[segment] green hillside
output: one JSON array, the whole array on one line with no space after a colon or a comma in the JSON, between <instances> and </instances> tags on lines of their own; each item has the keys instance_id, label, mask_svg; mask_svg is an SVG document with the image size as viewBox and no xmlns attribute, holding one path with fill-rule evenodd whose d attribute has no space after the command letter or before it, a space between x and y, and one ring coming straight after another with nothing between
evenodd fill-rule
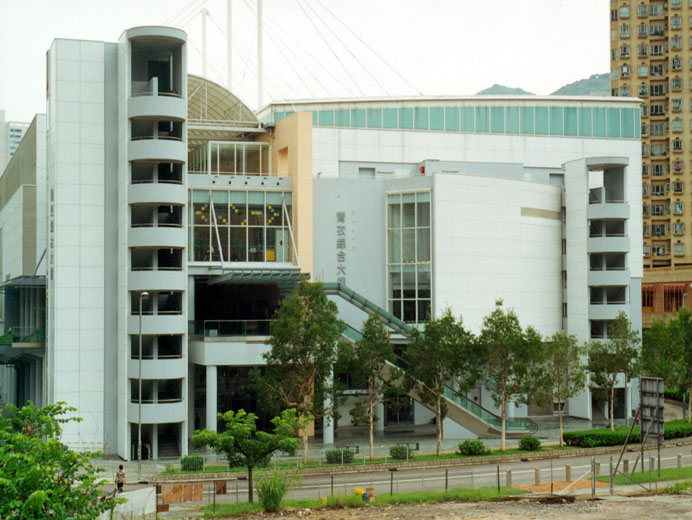
<instances>
[{"instance_id":1,"label":"green hillside","mask_svg":"<svg viewBox=\"0 0 692 520\"><path fill-rule=\"evenodd\" d=\"M550 95L578 95L605 96L610 96L610 82L609 73L603 74L595 74L586 79L584 79L565 85L554 92Z\"/></svg>"},{"instance_id":2,"label":"green hillside","mask_svg":"<svg viewBox=\"0 0 692 520\"><path fill-rule=\"evenodd\" d=\"M476 95L535 95L532 93L524 90L520 88L512 88L497 84L478 92Z\"/></svg>"}]
</instances>

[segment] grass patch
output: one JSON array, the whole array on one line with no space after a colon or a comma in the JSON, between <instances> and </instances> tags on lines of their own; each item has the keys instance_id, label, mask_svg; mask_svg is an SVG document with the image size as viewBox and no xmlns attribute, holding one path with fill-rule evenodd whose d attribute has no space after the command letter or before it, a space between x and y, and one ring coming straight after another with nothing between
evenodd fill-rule
<instances>
[{"instance_id":1,"label":"grass patch","mask_svg":"<svg viewBox=\"0 0 692 520\"><path fill-rule=\"evenodd\" d=\"M658 471L655 469L650 472L647 470L643 473L638 470L633 474L628 474L632 479L620 474L615 476L614 481L615 485L624 485L631 484L633 480L636 483L643 483L665 481L687 479L692 478L692 467L685 467L681 468L669 468L661 469L661 477L658 476ZM597 477L598 481L608 482L609 477Z\"/></svg>"},{"instance_id":2,"label":"grass patch","mask_svg":"<svg viewBox=\"0 0 692 520\"><path fill-rule=\"evenodd\" d=\"M391 496L387 494L378 495L375 503L365 504L359 495L354 494L331 496L327 498L326 504L319 500L286 500L281 503L283 509L302 509L309 508L313 510L326 508L337 509L360 507L378 507L392 505L472 501L473 502L498 500L511 495L524 494L521 490L502 487L499 494L494 486L476 489L455 489L447 491L424 491L395 494ZM239 503L235 504L217 504L215 516L212 505L205 506L205 518L220 517L231 517L261 511L259 503Z\"/></svg>"},{"instance_id":3,"label":"grass patch","mask_svg":"<svg viewBox=\"0 0 692 520\"><path fill-rule=\"evenodd\" d=\"M692 493L692 481L686 481L684 482L680 482L673 485L667 487L659 491L659 494L688 494Z\"/></svg>"},{"instance_id":4,"label":"grass patch","mask_svg":"<svg viewBox=\"0 0 692 520\"><path fill-rule=\"evenodd\" d=\"M311 460L306 464L287 461L277 462L275 466L272 462L267 469L295 469L310 468L322 466L331 467L340 467L341 465L332 464L328 464L323 461ZM489 457L507 455L520 455L532 453L544 453L553 451L570 450L575 448L567 446L560 447L556 446L533 451L529 450L521 450L517 448L511 449L506 449L503 453L499 450L492 450L484 456ZM459 455L453 452L444 454L440 456L433 454L420 455L416 452L415 458L413 460L417 462L428 461L470 459L479 456L467 456ZM360 458L356 458L350 463L342 465L351 467L376 464L407 462L390 458L379 457L372 460L366 459L364 463L361 454ZM235 467L229 468L225 465L207 465L204 469L204 473L235 472L246 472L246 467ZM159 473L159 475L192 474L200 472L182 471L178 468L170 468Z\"/></svg>"}]
</instances>

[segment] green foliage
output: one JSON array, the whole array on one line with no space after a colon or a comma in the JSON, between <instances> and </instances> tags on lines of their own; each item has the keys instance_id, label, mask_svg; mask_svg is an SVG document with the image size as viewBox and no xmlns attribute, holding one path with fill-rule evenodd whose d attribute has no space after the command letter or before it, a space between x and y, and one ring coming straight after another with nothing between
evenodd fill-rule
<instances>
[{"instance_id":1,"label":"green foliage","mask_svg":"<svg viewBox=\"0 0 692 520\"><path fill-rule=\"evenodd\" d=\"M522 402L531 391L530 385L534 371L533 366L541 364L544 358L544 352L540 335L531 326L523 330L516 315L513 310L505 311L502 307L502 300L498 300L494 311L484 318L479 341L479 350L485 361L483 372L486 385L496 406L501 409L502 424L501 451L505 451L507 405L511 400Z\"/></svg>"},{"instance_id":2,"label":"green foliage","mask_svg":"<svg viewBox=\"0 0 692 520\"><path fill-rule=\"evenodd\" d=\"M479 439L468 439L463 441L458 444L458 450L455 452L459 455L466 456L477 456L489 454L489 450L485 446L483 442Z\"/></svg>"},{"instance_id":3,"label":"green foliage","mask_svg":"<svg viewBox=\"0 0 692 520\"><path fill-rule=\"evenodd\" d=\"M180 462L182 471L187 471L200 472L204 471L204 456L200 455L190 455L181 458Z\"/></svg>"},{"instance_id":4,"label":"green foliage","mask_svg":"<svg viewBox=\"0 0 692 520\"><path fill-rule=\"evenodd\" d=\"M62 425L73 421L78 423L81 419L70 415L77 410L61 402L38 409L32 404L19 409L11 405L6 406L12 418L0 418L0 518L18 518L29 520L49 518L64 519L93 519L126 500L109 498L101 502L97 500L101 494L101 477L97 476L100 471L89 462L93 454L73 452L59 440Z\"/></svg>"},{"instance_id":5,"label":"green foliage","mask_svg":"<svg viewBox=\"0 0 692 520\"><path fill-rule=\"evenodd\" d=\"M631 323L624 313L620 312L615 320L609 324L607 331L607 338L603 341L593 341L588 348L588 370L591 374L591 382L597 396L599 391L605 393L609 406L611 431L614 429L615 387L619 375L623 374L626 380L630 379L638 374L640 366L639 359L639 346L640 340L639 333L631 329Z\"/></svg>"},{"instance_id":6,"label":"green foliage","mask_svg":"<svg viewBox=\"0 0 692 520\"><path fill-rule=\"evenodd\" d=\"M327 507L334 508L347 508L362 507L363 503L362 496L354 493L352 494L329 496L327 499Z\"/></svg>"},{"instance_id":7,"label":"green foliage","mask_svg":"<svg viewBox=\"0 0 692 520\"><path fill-rule=\"evenodd\" d=\"M328 299L321 284L302 280L295 291L283 299L272 320L270 327L271 337L269 341L271 349L263 355L266 365L263 376L256 371L250 374L264 403L278 403L283 407L295 409L298 418L302 420L309 416L317 417L323 414L324 395L333 393L328 382L339 353L340 340L343 324L337 317L337 305ZM308 439L307 430L303 430L303 462L307 462Z\"/></svg>"},{"instance_id":8,"label":"green foliage","mask_svg":"<svg viewBox=\"0 0 692 520\"><path fill-rule=\"evenodd\" d=\"M536 95L521 88L513 88L498 84L493 84L492 86L482 90L475 95Z\"/></svg>"},{"instance_id":9,"label":"green foliage","mask_svg":"<svg viewBox=\"0 0 692 520\"><path fill-rule=\"evenodd\" d=\"M349 449L334 449L326 452L326 459L327 463L332 464L348 464L352 462L355 454L355 452Z\"/></svg>"},{"instance_id":10,"label":"green foliage","mask_svg":"<svg viewBox=\"0 0 692 520\"><path fill-rule=\"evenodd\" d=\"M541 449L541 444L540 440L536 437L532 436L527 436L521 438L519 442L519 449L525 451L537 451Z\"/></svg>"},{"instance_id":11,"label":"green foliage","mask_svg":"<svg viewBox=\"0 0 692 520\"><path fill-rule=\"evenodd\" d=\"M610 96L610 73L594 74L588 78L576 81L563 86L550 95L581 96L585 95L606 96Z\"/></svg>"},{"instance_id":12,"label":"green foliage","mask_svg":"<svg viewBox=\"0 0 692 520\"><path fill-rule=\"evenodd\" d=\"M457 321L448 308L441 317L426 323L424 334L414 329L410 341L403 355L403 359L405 366L404 387L407 392L414 392L421 401L435 411L437 428L437 455L441 455L442 422L447 413L447 408L444 393L449 381L456 381L456 391L461 394L470 390L478 379L482 358L479 354L473 334L464 328L460 317Z\"/></svg>"},{"instance_id":13,"label":"green foliage","mask_svg":"<svg viewBox=\"0 0 692 520\"><path fill-rule=\"evenodd\" d=\"M272 472L263 472L258 475L256 486L259 500L263 510L266 512L274 512L279 511L282 498L295 484L295 478L290 472L277 470Z\"/></svg>"},{"instance_id":14,"label":"green foliage","mask_svg":"<svg viewBox=\"0 0 692 520\"><path fill-rule=\"evenodd\" d=\"M291 455L295 453L298 447L298 440L295 436L295 429L304 428L310 417L299 420L294 409L284 410L279 417L274 417L271 421L274 426L273 432L257 431L256 424L257 416L252 413L247 413L242 409L236 412L231 410L218 416L225 422L226 430L220 433L206 429L196 431L191 440L197 446L208 446L217 453L226 455L229 466L245 466L248 471L248 485L249 502L253 502L253 495L252 472L254 468L262 466L273 453L278 451Z\"/></svg>"},{"instance_id":15,"label":"green foliage","mask_svg":"<svg viewBox=\"0 0 692 520\"><path fill-rule=\"evenodd\" d=\"M406 445L401 445L397 444L390 447L389 454L390 452L390 457L396 460L410 460L414 458L414 454L410 447Z\"/></svg>"},{"instance_id":16,"label":"green foliage","mask_svg":"<svg viewBox=\"0 0 692 520\"><path fill-rule=\"evenodd\" d=\"M609 429L598 429L567 432L564 435L566 444L571 446L582 447L593 447L619 445L624 444L629 427L618 427L612 431ZM664 439L670 439L688 437L692 436L692 425L684 420L669 421L665 423L664 432ZM641 439L639 426L633 428L629 442L639 443Z\"/></svg>"}]
</instances>

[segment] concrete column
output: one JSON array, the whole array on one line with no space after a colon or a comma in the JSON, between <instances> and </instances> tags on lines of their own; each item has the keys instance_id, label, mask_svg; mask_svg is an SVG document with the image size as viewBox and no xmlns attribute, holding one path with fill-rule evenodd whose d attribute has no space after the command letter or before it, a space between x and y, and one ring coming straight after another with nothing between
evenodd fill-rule
<instances>
[{"instance_id":1,"label":"concrete column","mask_svg":"<svg viewBox=\"0 0 692 520\"><path fill-rule=\"evenodd\" d=\"M41 406L41 359L36 359L33 364L34 381L33 396L33 401L36 406L39 407Z\"/></svg>"},{"instance_id":2,"label":"concrete column","mask_svg":"<svg viewBox=\"0 0 692 520\"><path fill-rule=\"evenodd\" d=\"M153 424L152 427L152 451L153 459L156 460L158 459L158 424Z\"/></svg>"},{"instance_id":3,"label":"concrete column","mask_svg":"<svg viewBox=\"0 0 692 520\"><path fill-rule=\"evenodd\" d=\"M384 432L384 416L385 412L383 403L376 404L374 411L377 418L374 424L374 428L375 432Z\"/></svg>"},{"instance_id":4,"label":"concrete column","mask_svg":"<svg viewBox=\"0 0 692 520\"><path fill-rule=\"evenodd\" d=\"M327 445L334 443L334 423L333 418L325 414L323 421L323 444ZM330 397L326 397L324 401L324 409L329 411L332 407L332 401ZM333 379L333 375L331 373L327 382L327 385L331 385Z\"/></svg>"},{"instance_id":5,"label":"concrete column","mask_svg":"<svg viewBox=\"0 0 692 520\"><path fill-rule=\"evenodd\" d=\"M211 365L206 367L206 426L209 430L216 431L217 429L217 366Z\"/></svg>"},{"instance_id":6,"label":"concrete column","mask_svg":"<svg viewBox=\"0 0 692 520\"><path fill-rule=\"evenodd\" d=\"M180 444L181 456L188 456L188 421L184 421L181 423L180 434Z\"/></svg>"}]
</instances>

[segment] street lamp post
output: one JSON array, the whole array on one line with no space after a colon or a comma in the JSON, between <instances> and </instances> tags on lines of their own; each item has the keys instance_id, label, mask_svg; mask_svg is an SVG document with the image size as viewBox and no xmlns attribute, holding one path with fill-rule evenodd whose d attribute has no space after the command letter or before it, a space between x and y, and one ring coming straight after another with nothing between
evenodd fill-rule
<instances>
[{"instance_id":1,"label":"street lamp post","mask_svg":"<svg viewBox=\"0 0 692 520\"><path fill-rule=\"evenodd\" d=\"M142 379L142 301L149 298L149 293L146 291L142 291L139 296L139 345L138 368L138 439L137 448L138 470L138 482L141 482L142 473L141 472L142 450Z\"/></svg>"}]
</instances>

